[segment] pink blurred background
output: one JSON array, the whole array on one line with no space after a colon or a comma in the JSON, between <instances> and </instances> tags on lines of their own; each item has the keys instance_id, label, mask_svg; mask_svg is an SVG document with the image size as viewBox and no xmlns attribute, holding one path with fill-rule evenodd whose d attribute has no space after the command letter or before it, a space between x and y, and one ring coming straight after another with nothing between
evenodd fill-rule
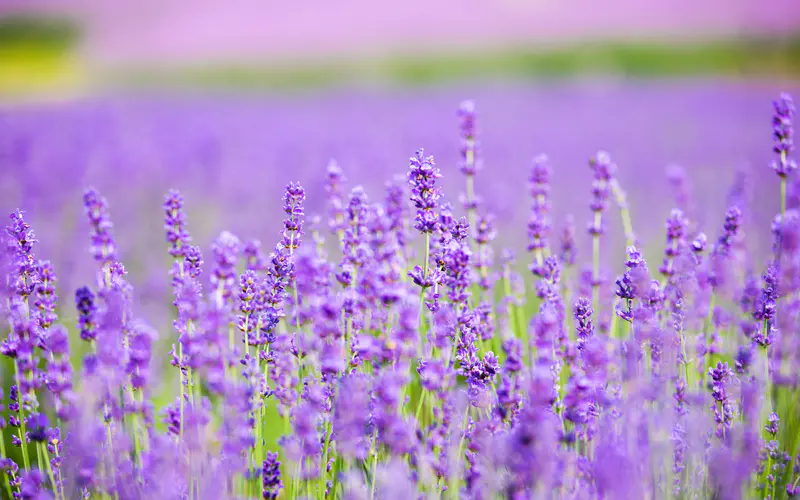
<instances>
[{"instance_id":1,"label":"pink blurred background","mask_svg":"<svg viewBox=\"0 0 800 500\"><path fill-rule=\"evenodd\" d=\"M534 47L608 40L666 41L680 43L693 41L747 37L779 37L800 31L800 0L461 0L407 0L400 2L383 2L372 0L291 0L130 0L5 0L0 3L0 15L15 12L63 13L78 20L85 32L81 50L86 59L100 65L199 63L220 61L287 60L313 60L331 57L370 57L381 54L426 51L485 51L507 47Z\"/></svg>"}]
</instances>

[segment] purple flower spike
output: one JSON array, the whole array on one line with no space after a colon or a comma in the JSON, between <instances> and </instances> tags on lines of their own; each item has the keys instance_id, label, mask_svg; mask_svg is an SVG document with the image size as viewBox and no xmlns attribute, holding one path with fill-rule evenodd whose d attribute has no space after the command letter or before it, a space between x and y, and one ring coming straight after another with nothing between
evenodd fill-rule
<instances>
[{"instance_id":1,"label":"purple flower spike","mask_svg":"<svg viewBox=\"0 0 800 500\"><path fill-rule=\"evenodd\" d=\"M460 130L461 138L467 140L471 140L475 138L476 134L476 118L477 116L475 103L471 100L465 100L460 103L457 114L460 120Z\"/></svg>"},{"instance_id":2,"label":"purple flower spike","mask_svg":"<svg viewBox=\"0 0 800 500\"><path fill-rule=\"evenodd\" d=\"M278 454L273 452L267 451L266 460L263 461L261 475L262 473L262 498L265 500L272 500L277 499L283 487L280 470L280 463L278 460Z\"/></svg>"},{"instance_id":3,"label":"purple flower spike","mask_svg":"<svg viewBox=\"0 0 800 500\"><path fill-rule=\"evenodd\" d=\"M548 247L547 239L550 229L549 213L550 207L549 195L550 191L550 177L552 169L547 155L541 155L534 158L529 180L530 195L533 200L528 225L528 251L534 252L536 256L536 265L540 266L542 262L542 251Z\"/></svg>"},{"instance_id":4,"label":"purple flower spike","mask_svg":"<svg viewBox=\"0 0 800 500\"><path fill-rule=\"evenodd\" d=\"M212 291L214 295L217 306L220 307L229 302L233 295L236 283L236 265L238 260L240 248L240 242L238 238L227 231L223 231L215 241L212 246L212 251L214 259L210 280Z\"/></svg>"},{"instance_id":5,"label":"purple flower spike","mask_svg":"<svg viewBox=\"0 0 800 500\"><path fill-rule=\"evenodd\" d=\"M169 253L172 257L177 258L185 257L188 246L191 240L186 225L186 217L183 208L184 199L177 190L170 190L165 199L163 207L165 211L164 228L166 232L166 239L170 246Z\"/></svg>"},{"instance_id":6,"label":"purple flower spike","mask_svg":"<svg viewBox=\"0 0 800 500\"><path fill-rule=\"evenodd\" d=\"M575 264L577 259L577 252L575 240L575 225L574 218L571 214L566 217L561 233L559 254L559 258L563 266L570 266Z\"/></svg>"},{"instance_id":7,"label":"purple flower spike","mask_svg":"<svg viewBox=\"0 0 800 500\"><path fill-rule=\"evenodd\" d=\"M726 213L722 232L712 251L714 256L727 256L730 252L738 233L741 222L742 212L737 206L731 206Z\"/></svg>"},{"instance_id":8,"label":"purple flower spike","mask_svg":"<svg viewBox=\"0 0 800 500\"><path fill-rule=\"evenodd\" d=\"M301 236L304 234L302 230L303 225L304 213L305 189L298 183L291 183L286 186L285 194L283 199L284 203L283 209L286 216L283 222L284 228L282 243L283 247L287 249L290 254L295 252L301 243Z\"/></svg>"},{"instance_id":9,"label":"purple flower spike","mask_svg":"<svg viewBox=\"0 0 800 500\"><path fill-rule=\"evenodd\" d=\"M108 205L106 199L100 196L99 192L93 188L89 188L84 194L83 198L84 206L84 210L90 224L90 229L91 243L90 250L95 260L105 266L106 265L116 261L116 246L113 233L113 226L108 211Z\"/></svg>"},{"instance_id":10,"label":"purple flower spike","mask_svg":"<svg viewBox=\"0 0 800 500\"><path fill-rule=\"evenodd\" d=\"M735 409L733 403L728 397L727 389L730 381L734 375L726 363L718 362L716 366L708 369L708 374L711 379L710 387L713 400L711 407L717 427L717 436L722 437L732 429Z\"/></svg>"},{"instance_id":11,"label":"purple flower spike","mask_svg":"<svg viewBox=\"0 0 800 500\"><path fill-rule=\"evenodd\" d=\"M35 286L32 277L36 269L36 264L32 253L33 245L36 241L34 233L30 226L23 218L22 211L17 210L9 216L11 222L5 229L8 236L7 247L12 266L9 273L8 280L9 292L14 293L22 299L33 293Z\"/></svg>"},{"instance_id":12,"label":"purple flower spike","mask_svg":"<svg viewBox=\"0 0 800 500\"><path fill-rule=\"evenodd\" d=\"M35 270L33 280L36 284L37 299L34 304L38 310L37 320L42 331L47 331L58 318L56 312L57 298L55 284L57 280L54 268L49 261L40 261Z\"/></svg>"},{"instance_id":13,"label":"purple flower spike","mask_svg":"<svg viewBox=\"0 0 800 500\"><path fill-rule=\"evenodd\" d=\"M63 420L71 418L73 414L74 395L72 391L72 382L73 372L69 357L69 337L66 328L61 325L56 325L49 330L46 340L46 346L52 356L48 361L47 370L45 374L45 384L54 396L54 403L58 417Z\"/></svg>"},{"instance_id":14,"label":"purple flower spike","mask_svg":"<svg viewBox=\"0 0 800 500\"><path fill-rule=\"evenodd\" d=\"M589 229L589 233L593 235L599 235L604 232L602 221L602 213L606 210L611 193L611 186L610 182L616 170L616 166L612 161L608 153L604 151L600 151L589 161L594 175L594 179L592 185L592 200L589 207L594 214L594 219L590 224Z\"/></svg>"},{"instance_id":15,"label":"purple flower spike","mask_svg":"<svg viewBox=\"0 0 800 500\"><path fill-rule=\"evenodd\" d=\"M78 314L78 320L80 331L80 338L85 341L95 341L97 333L96 330L97 326L94 317L96 311L95 300L95 296L89 288L84 286L77 290L75 296L75 303Z\"/></svg>"},{"instance_id":16,"label":"purple flower spike","mask_svg":"<svg viewBox=\"0 0 800 500\"><path fill-rule=\"evenodd\" d=\"M686 242L685 240L688 222L681 209L673 209L669 217L666 222L666 247L664 260L659 270L664 276L669 277L673 276L675 271L673 265L674 260L679 254Z\"/></svg>"},{"instance_id":17,"label":"purple flower spike","mask_svg":"<svg viewBox=\"0 0 800 500\"><path fill-rule=\"evenodd\" d=\"M768 422L765 426L765 430L774 438L775 438L778 432L779 425L780 419L777 413L771 412L768 418Z\"/></svg>"},{"instance_id":18,"label":"purple flower spike","mask_svg":"<svg viewBox=\"0 0 800 500\"><path fill-rule=\"evenodd\" d=\"M772 167L780 177L785 178L798 167L796 163L790 156L794 148L793 137L794 133L793 126L793 120L796 109L792 98L789 94L783 93L773 103L774 111L772 123L774 145L773 150L778 156L778 159L772 163Z\"/></svg>"},{"instance_id":19,"label":"purple flower spike","mask_svg":"<svg viewBox=\"0 0 800 500\"><path fill-rule=\"evenodd\" d=\"M581 349L586 342L593 336L594 330L592 319L593 310L589 299L582 297L576 301L574 308L574 314L576 322L576 327L578 339L578 348Z\"/></svg>"},{"instance_id":20,"label":"purple flower spike","mask_svg":"<svg viewBox=\"0 0 800 500\"><path fill-rule=\"evenodd\" d=\"M335 232L340 232L344 230L345 226L345 213L342 192L342 184L345 180L343 173L336 160L331 159L328 164L326 171L326 180L324 186L328 200L328 209L329 219L328 224L331 230Z\"/></svg>"},{"instance_id":21,"label":"purple flower spike","mask_svg":"<svg viewBox=\"0 0 800 500\"><path fill-rule=\"evenodd\" d=\"M266 270L266 263L265 258L261 250L261 242L258 240L251 240L246 243L242 251L245 262L245 266L246 270L255 271L262 271Z\"/></svg>"},{"instance_id":22,"label":"purple flower spike","mask_svg":"<svg viewBox=\"0 0 800 500\"><path fill-rule=\"evenodd\" d=\"M477 129L476 125L477 115L474 101L470 100L465 100L460 105L457 113L460 123L460 137L461 141L460 150L460 158L459 167L462 173L467 176L474 176L480 167L477 156L479 145L477 141ZM468 210L475 207L465 206Z\"/></svg>"},{"instance_id":23,"label":"purple flower spike","mask_svg":"<svg viewBox=\"0 0 800 500\"><path fill-rule=\"evenodd\" d=\"M423 233L432 233L437 228L438 216L436 212L438 205L438 201L441 196L439 188L435 186L436 181L441 175L439 171L435 166L433 156L424 156L424 150L419 148L414 157L410 157L409 164L408 182L411 188L411 200L417 210L414 225L417 230Z\"/></svg>"}]
</instances>

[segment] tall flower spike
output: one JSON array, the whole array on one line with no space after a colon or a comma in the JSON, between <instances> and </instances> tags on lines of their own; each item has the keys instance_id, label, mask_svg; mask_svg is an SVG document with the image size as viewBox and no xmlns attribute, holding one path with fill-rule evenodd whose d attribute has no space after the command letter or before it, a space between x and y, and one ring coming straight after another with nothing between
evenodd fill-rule
<instances>
[{"instance_id":1,"label":"tall flower spike","mask_svg":"<svg viewBox=\"0 0 800 500\"><path fill-rule=\"evenodd\" d=\"M688 222L681 209L673 209L669 217L666 222L666 244L664 261L658 270L665 276L670 278L674 273L673 261L679 254L682 248L686 243L686 234Z\"/></svg>"},{"instance_id":2,"label":"tall flower spike","mask_svg":"<svg viewBox=\"0 0 800 500\"><path fill-rule=\"evenodd\" d=\"M772 163L772 167L780 177L784 178L797 168L797 164L790 156L794 148L793 137L794 133L793 126L793 120L796 109L792 98L789 94L783 93L773 103L774 111L772 123L774 145L772 150L778 155L778 159Z\"/></svg>"},{"instance_id":3,"label":"tall flower spike","mask_svg":"<svg viewBox=\"0 0 800 500\"><path fill-rule=\"evenodd\" d=\"M414 226L417 230L423 233L432 233L437 226L438 216L436 212L438 205L438 201L441 196L439 188L435 186L436 181L441 175L439 171L435 166L433 156L424 156L424 149L419 149L409 161L409 171L408 176L411 193L410 199L417 210Z\"/></svg>"},{"instance_id":4,"label":"tall flower spike","mask_svg":"<svg viewBox=\"0 0 800 500\"><path fill-rule=\"evenodd\" d=\"M341 233L345 227L345 217L344 204L342 194L342 184L345 180L343 173L336 160L331 159L328 164L326 171L326 180L324 186L328 200L329 226L331 230L337 233Z\"/></svg>"},{"instance_id":5,"label":"tall flower spike","mask_svg":"<svg viewBox=\"0 0 800 500\"><path fill-rule=\"evenodd\" d=\"M278 460L278 454L273 452L267 451L266 460L263 461L261 475L262 473L262 498L265 500L272 500L277 499L283 487L280 470L280 463Z\"/></svg>"},{"instance_id":6,"label":"tall flower spike","mask_svg":"<svg viewBox=\"0 0 800 500\"><path fill-rule=\"evenodd\" d=\"M244 257L246 270L256 271L254 272L264 271L266 268L266 264L264 256L261 250L261 242L258 240L250 240L245 245L242 252Z\"/></svg>"},{"instance_id":7,"label":"tall flower spike","mask_svg":"<svg viewBox=\"0 0 800 500\"><path fill-rule=\"evenodd\" d=\"M163 207L165 211L164 228L166 232L166 239L170 246L169 250L169 254L176 259L185 257L189 244L191 240L186 225L186 217L183 209L184 199L178 191L173 189L167 193Z\"/></svg>"},{"instance_id":8,"label":"tall flower spike","mask_svg":"<svg viewBox=\"0 0 800 500\"><path fill-rule=\"evenodd\" d=\"M731 206L726 213L722 232L711 253L715 256L726 256L730 253L741 223L741 210L735 206Z\"/></svg>"},{"instance_id":9,"label":"tall flower spike","mask_svg":"<svg viewBox=\"0 0 800 500\"><path fill-rule=\"evenodd\" d=\"M83 198L84 206L84 210L90 224L90 233L91 243L90 250L95 260L105 266L115 261L117 257L116 254L117 250L113 233L113 225L109 217L107 201L94 188L90 188L84 194Z\"/></svg>"},{"instance_id":10,"label":"tall flower spike","mask_svg":"<svg viewBox=\"0 0 800 500\"><path fill-rule=\"evenodd\" d=\"M212 246L212 252L214 260L210 279L212 291L217 307L221 308L231 300L236 284L236 266L239 255L240 247L240 242L238 238L227 231L223 231L215 241Z\"/></svg>"},{"instance_id":11,"label":"tall flower spike","mask_svg":"<svg viewBox=\"0 0 800 500\"><path fill-rule=\"evenodd\" d=\"M55 325L48 333L46 341L47 348L51 355L45 376L47 386L54 396L54 403L58 418L64 420L71 418L73 411L74 396L72 392L72 379L73 373L69 357L69 337L66 328L60 325Z\"/></svg>"},{"instance_id":12,"label":"tall flower spike","mask_svg":"<svg viewBox=\"0 0 800 500\"><path fill-rule=\"evenodd\" d=\"M677 207L692 217L694 213L694 202L692 194L692 186L691 181L684 167L676 164L672 164L666 167L667 179L671 187L674 201Z\"/></svg>"},{"instance_id":13,"label":"tall flower spike","mask_svg":"<svg viewBox=\"0 0 800 500\"><path fill-rule=\"evenodd\" d=\"M574 217L570 214L566 217L561 234L560 243L560 247L559 258L563 266L570 266L576 264L576 257L575 228Z\"/></svg>"},{"instance_id":14,"label":"tall flower spike","mask_svg":"<svg viewBox=\"0 0 800 500\"><path fill-rule=\"evenodd\" d=\"M284 202L283 210L286 216L283 222L284 227L282 245L292 254L296 251L301 242L304 213L305 189L298 183L289 183L286 188L283 200Z\"/></svg>"},{"instance_id":15,"label":"tall flower spike","mask_svg":"<svg viewBox=\"0 0 800 500\"><path fill-rule=\"evenodd\" d=\"M89 288L84 286L78 289L75 294L75 303L78 314L78 323L80 331L80 339L90 342L95 340L97 335L96 329L97 325L94 318L96 311L95 300L95 296Z\"/></svg>"},{"instance_id":16,"label":"tall flower spike","mask_svg":"<svg viewBox=\"0 0 800 500\"><path fill-rule=\"evenodd\" d=\"M648 269L645 261L641 253L637 248L632 246L627 249L628 257L625 263L627 270L623 275L616 280L617 289L615 293L624 303L624 309L622 304L618 304L616 314L625 321L632 322L634 318L634 312L632 308L632 302L637 299L641 299L649 286Z\"/></svg>"},{"instance_id":17,"label":"tall flower spike","mask_svg":"<svg viewBox=\"0 0 800 500\"><path fill-rule=\"evenodd\" d=\"M53 265L48 261L40 261L37 266L34 277L36 284L37 297L35 304L38 310L37 320L40 328L44 333L48 330L52 324L58 320L58 316L56 313L57 298L55 284L57 280Z\"/></svg>"},{"instance_id":18,"label":"tall flower spike","mask_svg":"<svg viewBox=\"0 0 800 500\"><path fill-rule=\"evenodd\" d=\"M474 177L480 167L478 155L479 144L476 138L477 134L476 121L477 115L475 107L475 103L471 100L465 100L460 105L457 113L460 123L460 152L459 167L461 171L466 177L466 194L463 199L464 208L468 212L471 226L475 223L474 219L475 211L478 205L478 201L474 192Z\"/></svg>"},{"instance_id":19,"label":"tall flower spike","mask_svg":"<svg viewBox=\"0 0 800 500\"><path fill-rule=\"evenodd\" d=\"M583 345L593 336L594 330L592 319L593 310L589 299L582 297L576 301L574 308L574 315L576 322L576 326L578 341L578 348L582 349Z\"/></svg>"},{"instance_id":20,"label":"tall flower spike","mask_svg":"<svg viewBox=\"0 0 800 500\"><path fill-rule=\"evenodd\" d=\"M534 158L529 180L530 195L532 199L531 213L528 224L528 251L534 252L534 274L541 276L537 269L542 265L547 243L547 238L550 231L550 223L549 219L550 205L549 197L551 168L548 157L544 155L540 155Z\"/></svg>"},{"instance_id":21,"label":"tall flower spike","mask_svg":"<svg viewBox=\"0 0 800 500\"><path fill-rule=\"evenodd\" d=\"M478 165L476 160L478 144L476 139L477 133L476 121L477 117L475 103L471 100L466 100L461 102L458 111L461 144L460 157L460 169L465 176L474 176L477 171Z\"/></svg>"},{"instance_id":22,"label":"tall flower spike","mask_svg":"<svg viewBox=\"0 0 800 500\"><path fill-rule=\"evenodd\" d=\"M613 177L616 170L616 165L611 159L610 155L604 151L599 151L590 161L590 166L594 175L594 179L592 185L592 200L590 206L595 218L588 228L591 235L599 235L604 232L602 222L602 214L606 210L611 192L610 182Z\"/></svg>"},{"instance_id":23,"label":"tall flower spike","mask_svg":"<svg viewBox=\"0 0 800 500\"><path fill-rule=\"evenodd\" d=\"M611 194L611 183L617 166L611 159L608 153L601 150L589 162L594 175L592 186L592 200L590 204L590 208L593 214L593 219L590 224L588 231L592 237L593 247L592 288L593 305L596 311L599 304L599 287L601 283L600 272L600 237L604 231L602 216L607 207L609 198Z\"/></svg>"},{"instance_id":24,"label":"tall flower spike","mask_svg":"<svg viewBox=\"0 0 800 500\"><path fill-rule=\"evenodd\" d=\"M34 233L29 224L24 220L22 211L18 210L10 214L10 224L4 229L8 237L7 245L12 266L8 279L9 292L15 294L22 299L27 297L36 289L32 278L36 268L36 263L33 256L33 245L36 241Z\"/></svg>"}]
</instances>

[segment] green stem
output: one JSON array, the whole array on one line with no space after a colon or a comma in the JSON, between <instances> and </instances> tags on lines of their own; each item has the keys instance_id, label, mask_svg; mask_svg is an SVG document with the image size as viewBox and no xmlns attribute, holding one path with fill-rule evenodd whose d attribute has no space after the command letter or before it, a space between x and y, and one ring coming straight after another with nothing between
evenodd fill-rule
<instances>
[{"instance_id":1,"label":"green stem","mask_svg":"<svg viewBox=\"0 0 800 500\"><path fill-rule=\"evenodd\" d=\"M113 489L114 489L114 498L118 500L118 494L116 488L114 477L113 458L113 440L112 435L111 424L110 422L106 424L107 434L107 441L109 462L108 463L110 470L106 471L109 475L108 479L109 479Z\"/></svg>"},{"instance_id":2,"label":"green stem","mask_svg":"<svg viewBox=\"0 0 800 500\"><path fill-rule=\"evenodd\" d=\"M322 462L320 466L320 475L321 477L319 486L320 498L324 498L324 494L327 480L327 467L332 429L332 423L329 418L325 430L325 438Z\"/></svg>"},{"instance_id":3,"label":"green stem","mask_svg":"<svg viewBox=\"0 0 800 500\"><path fill-rule=\"evenodd\" d=\"M45 443L41 442L38 447L40 451L40 457L43 456L46 466L47 473L53 489L54 496L58 499L61 495L57 485L50 461L49 454Z\"/></svg>"},{"instance_id":4,"label":"green stem","mask_svg":"<svg viewBox=\"0 0 800 500\"><path fill-rule=\"evenodd\" d=\"M418 323L419 326L418 331L418 353L419 357L422 357L424 340L423 334L424 316L424 307L425 287L421 287ZM425 233L425 251L423 265L423 281L427 278L429 269L430 249L430 233Z\"/></svg>"},{"instance_id":5,"label":"green stem","mask_svg":"<svg viewBox=\"0 0 800 500\"><path fill-rule=\"evenodd\" d=\"M179 442L183 442L184 426L184 385L183 362L182 344L179 340L178 353L179 359L178 363L179 373L179 423L180 426L179 431Z\"/></svg>"},{"instance_id":6,"label":"green stem","mask_svg":"<svg viewBox=\"0 0 800 500\"><path fill-rule=\"evenodd\" d=\"M611 179L611 188L619 208L627 244L627 246L631 246L635 245L635 235L633 230L632 221L625 194L618 182L617 179Z\"/></svg>"},{"instance_id":7,"label":"green stem","mask_svg":"<svg viewBox=\"0 0 800 500\"><path fill-rule=\"evenodd\" d=\"M781 221L783 222L785 217L786 207L786 203L787 187L786 178L781 176L780 181L781 205Z\"/></svg>"},{"instance_id":8,"label":"green stem","mask_svg":"<svg viewBox=\"0 0 800 500\"><path fill-rule=\"evenodd\" d=\"M599 279L600 257L600 235L595 232L592 235L593 261L592 284L592 300L595 317L599 319L600 318L599 309ZM594 225L595 229L599 229L601 222L601 212L595 212L595 218Z\"/></svg>"},{"instance_id":9,"label":"green stem","mask_svg":"<svg viewBox=\"0 0 800 500\"><path fill-rule=\"evenodd\" d=\"M19 371L18 361L15 359L14 363L17 388L18 389L17 393L18 413L20 424L18 428L18 436L21 442L24 469L30 470L30 462L26 438L27 433L23 409L23 396L21 388L21 377Z\"/></svg>"},{"instance_id":10,"label":"green stem","mask_svg":"<svg viewBox=\"0 0 800 500\"><path fill-rule=\"evenodd\" d=\"M467 429L467 421L469 413L469 408L468 406L464 413L461 429L462 431L456 456L457 464L464 458L464 448ZM448 492L454 498L458 498L459 492L455 491L461 479L457 476L456 471L451 471L451 475L448 487Z\"/></svg>"},{"instance_id":11,"label":"green stem","mask_svg":"<svg viewBox=\"0 0 800 500\"><path fill-rule=\"evenodd\" d=\"M473 208L474 192L474 176L471 174L466 174L466 194L468 219L470 226L474 231L476 219L475 209ZM470 140L467 147L466 154L466 163L470 168L474 163L474 144L472 140Z\"/></svg>"},{"instance_id":12,"label":"green stem","mask_svg":"<svg viewBox=\"0 0 800 500\"><path fill-rule=\"evenodd\" d=\"M6 458L7 456L5 446L5 440L4 435L0 434L0 458ZM8 500L13 498L9 479L7 475L5 475L4 485L6 490Z\"/></svg>"},{"instance_id":13,"label":"green stem","mask_svg":"<svg viewBox=\"0 0 800 500\"><path fill-rule=\"evenodd\" d=\"M330 491L330 498L336 498L336 492L338 488L339 479L339 475L342 467L342 458L338 455L334 463L333 472L333 483L332 487Z\"/></svg>"},{"instance_id":14,"label":"green stem","mask_svg":"<svg viewBox=\"0 0 800 500\"><path fill-rule=\"evenodd\" d=\"M371 483L370 500L374 500L375 498L376 473L378 458L377 451L373 455L373 464L371 478Z\"/></svg>"},{"instance_id":15,"label":"green stem","mask_svg":"<svg viewBox=\"0 0 800 500\"><path fill-rule=\"evenodd\" d=\"M418 404L415 413L415 418L419 423L419 420L420 412L424 404L425 399L427 394L427 391L423 388L421 392Z\"/></svg>"}]
</instances>

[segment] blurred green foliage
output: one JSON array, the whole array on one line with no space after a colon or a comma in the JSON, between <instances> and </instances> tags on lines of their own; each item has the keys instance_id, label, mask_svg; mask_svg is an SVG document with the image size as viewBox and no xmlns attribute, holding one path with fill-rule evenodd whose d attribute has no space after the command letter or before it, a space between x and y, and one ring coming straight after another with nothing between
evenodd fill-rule
<instances>
[{"instance_id":1,"label":"blurred green foliage","mask_svg":"<svg viewBox=\"0 0 800 500\"><path fill-rule=\"evenodd\" d=\"M670 77L703 76L800 78L800 37L784 40L733 40L693 44L653 44L613 42L545 49L518 48L496 53L421 54L397 56L374 60L326 60L289 64L285 63L236 65L223 63L189 67L154 70L146 67L130 68L108 75L110 83L131 86L197 85L207 87L247 89L252 88L308 89L340 84L378 82L391 85L413 85L446 83L463 79L499 78L567 78L585 76L608 75L627 77Z\"/></svg>"},{"instance_id":2,"label":"blurred green foliage","mask_svg":"<svg viewBox=\"0 0 800 500\"><path fill-rule=\"evenodd\" d=\"M80 32L77 25L67 19L26 16L12 16L0 17L0 97L7 95L14 96L34 92L49 92L60 89L73 87L80 81L81 73L74 56L74 50L80 38Z\"/></svg>"},{"instance_id":3,"label":"blurred green foliage","mask_svg":"<svg viewBox=\"0 0 800 500\"><path fill-rule=\"evenodd\" d=\"M54 18L47 18L39 16L25 15L13 15L0 18L0 47L5 49L11 46L23 46L27 47L34 45L60 51L70 50L78 41L80 37L80 32L77 25L68 19Z\"/></svg>"}]
</instances>

